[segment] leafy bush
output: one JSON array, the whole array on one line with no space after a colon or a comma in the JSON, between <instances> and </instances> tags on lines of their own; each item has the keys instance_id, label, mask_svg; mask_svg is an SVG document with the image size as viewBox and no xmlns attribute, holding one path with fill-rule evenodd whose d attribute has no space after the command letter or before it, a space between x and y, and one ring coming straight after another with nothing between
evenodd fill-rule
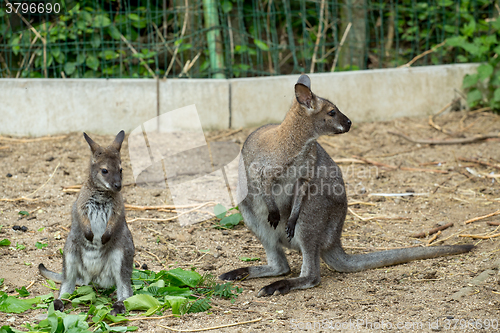
<instances>
[{"instance_id":1,"label":"leafy bush","mask_svg":"<svg viewBox=\"0 0 500 333\"><path fill-rule=\"evenodd\" d=\"M497 112L500 112L500 47L498 39L500 36L500 19L479 20L477 23L472 17L460 30L461 35L447 40L448 45L462 49L465 53L463 60L470 62L483 62L477 69L476 73L466 75L463 80L463 87L467 93L467 102L470 108L479 108L488 107Z\"/></svg>"}]
</instances>

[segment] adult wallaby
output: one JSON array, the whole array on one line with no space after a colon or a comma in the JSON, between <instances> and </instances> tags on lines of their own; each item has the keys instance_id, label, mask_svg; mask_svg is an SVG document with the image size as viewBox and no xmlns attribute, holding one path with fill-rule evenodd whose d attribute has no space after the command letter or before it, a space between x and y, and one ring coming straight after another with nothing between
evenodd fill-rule
<instances>
[{"instance_id":1,"label":"adult wallaby","mask_svg":"<svg viewBox=\"0 0 500 333\"><path fill-rule=\"evenodd\" d=\"M235 280L288 274L290 269L282 247L292 248L300 251L304 257L300 277L279 280L261 289L258 296L286 293L291 290L310 288L320 283L320 258L338 272L352 272L402 263L410 261L466 252L472 249L473 245L461 245L434 247L416 247L354 255L346 254L341 245L341 234L347 210L347 197L340 169L316 140L319 136L344 133L350 129L351 122L333 103L312 93L309 76L302 75L295 86L295 98L290 109L281 124L264 126L251 133L242 147L238 183L239 208L249 229L259 238L265 249L268 265L239 268L220 275L221 280ZM295 233L290 237L290 228L295 228ZM271 222L278 217L275 228ZM297 214L296 224L292 222Z\"/></svg>"},{"instance_id":2,"label":"adult wallaby","mask_svg":"<svg viewBox=\"0 0 500 333\"><path fill-rule=\"evenodd\" d=\"M91 149L90 168L89 173L72 208L72 222L71 229L64 247L63 258L63 274L55 273L45 268L43 264L38 265L41 275L57 282L62 282L58 298L54 302L54 309L61 311L65 308L61 298L64 293L73 293L76 284L83 285L93 282L106 289L116 284L117 290L117 300L114 304L111 314L124 313L125 309L123 301L132 295L131 278L133 265L134 247L132 236L126 223L123 199L120 191L122 187L122 173L120 151L124 136L124 131L120 131L109 147L103 148L96 143L84 132L84 136Z\"/></svg>"}]
</instances>

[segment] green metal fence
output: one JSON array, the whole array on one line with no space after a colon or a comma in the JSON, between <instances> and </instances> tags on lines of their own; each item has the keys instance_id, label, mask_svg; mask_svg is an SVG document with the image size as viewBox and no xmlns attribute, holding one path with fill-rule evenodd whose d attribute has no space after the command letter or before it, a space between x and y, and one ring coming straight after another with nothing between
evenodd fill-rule
<instances>
[{"instance_id":1,"label":"green metal fence","mask_svg":"<svg viewBox=\"0 0 500 333\"><path fill-rule=\"evenodd\" d=\"M448 38L463 34L465 29L482 28L482 33L487 34L489 21L500 13L497 1L475 0L462 1L440 0L407 0L401 1L385 0L225 0L221 1L209 0L85 0L76 2L71 0L26 1L39 7L19 5L15 14L15 0L0 0L0 77L95 78L163 77L226 78L393 67L403 65L420 55L412 65L442 64L468 61L468 57L443 43ZM47 13L47 4L61 7L59 13Z\"/></svg>"}]
</instances>

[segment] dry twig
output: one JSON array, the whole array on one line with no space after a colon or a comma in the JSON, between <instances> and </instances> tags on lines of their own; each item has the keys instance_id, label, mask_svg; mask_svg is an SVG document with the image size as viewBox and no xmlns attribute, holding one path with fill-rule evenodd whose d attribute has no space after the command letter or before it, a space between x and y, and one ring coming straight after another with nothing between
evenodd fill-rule
<instances>
[{"instance_id":1,"label":"dry twig","mask_svg":"<svg viewBox=\"0 0 500 333\"><path fill-rule=\"evenodd\" d=\"M58 164L51 175L50 176L47 181L33 192L25 196L17 198L11 199L6 198L0 199L0 203L2 201L10 202L19 201L25 201L23 200L29 201L33 201L37 199L28 198L33 195L35 194L42 188L52 179L55 174L57 170L60 165L60 163L58 163Z\"/></svg>"},{"instance_id":2,"label":"dry twig","mask_svg":"<svg viewBox=\"0 0 500 333\"><path fill-rule=\"evenodd\" d=\"M414 234L409 237L416 238L424 238L430 235L432 235L436 233L446 229L453 226L453 223L449 223L442 226L437 227L432 229L427 232L422 232L415 234Z\"/></svg>"},{"instance_id":3,"label":"dry twig","mask_svg":"<svg viewBox=\"0 0 500 333\"><path fill-rule=\"evenodd\" d=\"M217 326L198 329L184 329L186 330L181 329L177 329L159 324L156 324L159 326L167 329L172 331L181 332L199 332L203 331L219 329L229 327L246 324L258 322L262 320L262 317L253 320L235 323Z\"/></svg>"},{"instance_id":4,"label":"dry twig","mask_svg":"<svg viewBox=\"0 0 500 333\"><path fill-rule=\"evenodd\" d=\"M400 66L397 68L402 68L409 67L418 60L423 57L431 53L436 51L436 50L446 44L446 40L438 44L432 48L416 56L410 61L406 64Z\"/></svg>"},{"instance_id":5,"label":"dry twig","mask_svg":"<svg viewBox=\"0 0 500 333\"><path fill-rule=\"evenodd\" d=\"M468 220L464 222L464 224L468 224L474 222L490 217L498 215L500 215L500 210L498 210L494 212L483 216L481 216L474 218Z\"/></svg>"},{"instance_id":6,"label":"dry twig","mask_svg":"<svg viewBox=\"0 0 500 333\"><path fill-rule=\"evenodd\" d=\"M488 235L477 235L463 234L457 235L460 237L466 237L476 239L488 239L495 238L500 236L500 233L496 233L498 234Z\"/></svg>"},{"instance_id":7,"label":"dry twig","mask_svg":"<svg viewBox=\"0 0 500 333\"><path fill-rule=\"evenodd\" d=\"M437 238L441 233L441 231L438 231L433 237L429 239L427 246L429 246L432 242L436 240Z\"/></svg>"},{"instance_id":8,"label":"dry twig","mask_svg":"<svg viewBox=\"0 0 500 333\"><path fill-rule=\"evenodd\" d=\"M211 137L208 138L207 141L212 141L226 137L231 136L242 131L243 128L241 127L238 129L237 129L224 133Z\"/></svg>"},{"instance_id":9,"label":"dry twig","mask_svg":"<svg viewBox=\"0 0 500 333\"><path fill-rule=\"evenodd\" d=\"M464 144L473 143L493 138L500 138L500 134L495 134L479 135L467 138L461 138L445 140L423 139L419 139L415 140L403 134L396 132L389 131L388 133L394 135L398 136L410 142L418 144L426 144L441 145Z\"/></svg>"},{"instance_id":10,"label":"dry twig","mask_svg":"<svg viewBox=\"0 0 500 333\"><path fill-rule=\"evenodd\" d=\"M342 47L349 32L351 28L352 24L352 22L349 22L344 32L338 47L330 72L334 72L335 70L339 55L341 51Z\"/></svg>"}]
</instances>

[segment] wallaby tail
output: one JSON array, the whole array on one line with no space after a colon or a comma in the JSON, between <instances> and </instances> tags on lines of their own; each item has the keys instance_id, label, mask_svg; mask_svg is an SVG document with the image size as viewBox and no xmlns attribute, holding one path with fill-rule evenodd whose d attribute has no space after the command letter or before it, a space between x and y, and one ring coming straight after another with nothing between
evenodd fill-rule
<instances>
[{"instance_id":1,"label":"wallaby tail","mask_svg":"<svg viewBox=\"0 0 500 333\"><path fill-rule=\"evenodd\" d=\"M55 282L60 283L63 281L63 277L61 273L58 273L48 270L41 262L38 267L41 275L48 279L55 281Z\"/></svg>"},{"instance_id":2,"label":"wallaby tail","mask_svg":"<svg viewBox=\"0 0 500 333\"><path fill-rule=\"evenodd\" d=\"M468 252L475 246L471 245L453 245L451 246L427 247L416 247L396 249L362 254L350 255L346 253L341 246L336 246L329 250L322 253L323 260L331 267L337 271L342 272L355 272L375 268L394 265L420 259L428 259L443 256L463 253Z\"/></svg>"}]
</instances>

